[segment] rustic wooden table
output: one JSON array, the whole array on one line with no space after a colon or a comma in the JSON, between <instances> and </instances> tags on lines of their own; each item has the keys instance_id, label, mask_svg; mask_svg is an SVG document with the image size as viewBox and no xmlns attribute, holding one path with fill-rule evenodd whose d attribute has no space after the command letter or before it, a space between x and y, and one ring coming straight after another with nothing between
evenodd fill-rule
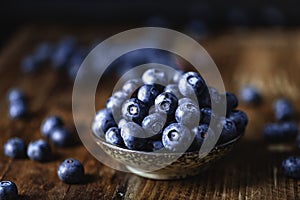
<instances>
[{"instance_id":1,"label":"rustic wooden table","mask_svg":"<svg viewBox=\"0 0 300 200\"><path fill-rule=\"evenodd\" d=\"M2 50L0 54L0 110L2 114L0 121L0 180L13 180L18 186L21 199L194 199L300 199L300 182L295 180L286 178L281 169L281 161L289 155L299 154L299 150L282 153L268 151L262 139L262 128L265 123L273 120L271 108L271 102L276 96L284 95L292 99L296 108L300 109L298 101L300 93L299 77L300 67L300 30L262 30L232 31L212 36L206 39L202 43L219 67L228 91L237 92L240 86L247 83L251 83L257 86L262 92L264 99L263 105L256 107L248 107L241 104L240 108L245 110L249 116L250 121L245 135L230 154L223 159L217 162L199 176L183 180L171 181L157 181L145 179L132 174L116 171L98 162L82 145L66 149L54 148L55 159L46 163L39 163L27 159L21 160L12 160L3 155L3 146L7 139L14 136L22 137L27 143L35 139L41 138L39 127L43 119L50 114L56 114L62 117L68 126L72 127L73 122L71 105L72 83L66 79L65 75L59 74L48 67L35 74L24 75L20 71L19 65L23 56L32 51L36 44L45 40L56 40L66 34L76 34L83 44L101 36L111 35L108 31L102 33L103 28L97 31L90 27L79 29L75 28L27 26L16 33ZM83 162L88 178L86 183L79 185L68 185L60 182L55 171L60 161L68 157L73 157ZM23 120L10 120L7 116L7 103L5 97L7 90L13 86L21 87L28 96L28 101L30 116ZM97 108L103 107L104 99L99 98Z\"/></svg>"}]
</instances>

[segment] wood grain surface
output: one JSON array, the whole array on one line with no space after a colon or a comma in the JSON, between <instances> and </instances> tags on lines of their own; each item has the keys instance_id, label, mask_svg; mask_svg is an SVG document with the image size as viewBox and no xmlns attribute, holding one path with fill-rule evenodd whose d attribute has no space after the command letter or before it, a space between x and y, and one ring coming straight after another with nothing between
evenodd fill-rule
<instances>
[{"instance_id":1,"label":"wood grain surface","mask_svg":"<svg viewBox=\"0 0 300 200\"><path fill-rule=\"evenodd\" d=\"M26 143L42 137L39 130L40 124L45 117L51 114L56 114L62 117L68 127L73 128L72 107L71 109L72 82L66 79L66 75L56 72L49 67L45 67L37 73L24 75L20 70L20 64L22 57L33 51L36 44L45 40L56 41L63 36L69 34L75 34L83 44L87 44L95 39L104 38L119 30L109 27L87 27L81 28L75 27L27 26L18 31L6 44L0 54L0 117L0 180L12 180L18 185L20 199L183 199L267 199L300 199L300 182L295 180L286 178L283 173L281 167L282 160L290 155L299 155L299 150L294 150L290 152L270 152L262 139L262 128L265 123L273 120L271 105L274 98L284 95L290 98L299 112L300 78L300 30L247 30L230 31L210 36L201 42L210 54L218 66L228 91L237 92L242 85L250 83L258 87L262 92L264 100L259 107L239 106L249 114L250 121L245 135L231 153L198 176L182 180L172 181L158 181L142 178L132 174L116 171L102 164L87 152L84 146L80 145L66 149L53 147L54 158L46 163L39 163L27 159L21 160L12 160L3 155L3 144L11 137L16 136L24 139ZM56 171L59 163L67 157L73 157L83 163L88 178L85 183L77 185L68 185L63 183L58 179ZM30 114L25 120L10 120L7 115L6 91L13 86L22 88L27 95ZM103 105L105 101L105 96L98 97L96 105L99 110Z\"/></svg>"}]
</instances>

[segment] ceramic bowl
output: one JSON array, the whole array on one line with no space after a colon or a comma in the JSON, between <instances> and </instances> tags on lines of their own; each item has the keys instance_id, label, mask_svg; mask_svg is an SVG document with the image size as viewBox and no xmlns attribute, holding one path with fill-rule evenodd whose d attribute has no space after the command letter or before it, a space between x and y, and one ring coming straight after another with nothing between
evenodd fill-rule
<instances>
[{"instance_id":1,"label":"ceramic bowl","mask_svg":"<svg viewBox=\"0 0 300 200\"><path fill-rule=\"evenodd\" d=\"M179 153L175 153L147 152L127 149L113 145L107 142L103 139L94 136L96 142L104 152L114 159L125 165L128 170L133 173L146 178L161 180L179 179L188 177L193 176L198 174L204 170L213 162L217 160L222 157L230 151L235 143L240 139L241 135L228 142L220 145L215 146L207 155L203 157L199 156L199 151L193 152Z\"/></svg>"}]
</instances>

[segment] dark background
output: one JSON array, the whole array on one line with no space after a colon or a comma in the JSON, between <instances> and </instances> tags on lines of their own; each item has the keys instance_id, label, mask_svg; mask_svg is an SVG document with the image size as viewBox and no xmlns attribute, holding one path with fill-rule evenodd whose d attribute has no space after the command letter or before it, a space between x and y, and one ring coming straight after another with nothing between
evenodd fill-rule
<instances>
[{"instance_id":1,"label":"dark background","mask_svg":"<svg viewBox=\"0 0 300 200\"><path fill-rule=\"evenodd\" d=\"M116 24L140 26L145 25L145 21L151 17L156 16L162 17L168 21L168 27L172 28L179 29L190 20L195 19L200 20L205 23L205 28L210 30L211 32L223 30L233 26L252 27L270 26L293 27L300 25L300 2L295 0L281 1L265 1L255 0L246 2L244 1L220 1L216 0L196 1L157 1L107 0L103 1L89 0L67 0L63 1L57 0L25 0L23 1L14 0L2 2L0 6L0 18L1 26L0 37L1 47L8 36L19 27L25 24L32 23L66 24L70 25L93 24ZM152 23L147 25L157 25Z\"/></svg>"}]
</instances>

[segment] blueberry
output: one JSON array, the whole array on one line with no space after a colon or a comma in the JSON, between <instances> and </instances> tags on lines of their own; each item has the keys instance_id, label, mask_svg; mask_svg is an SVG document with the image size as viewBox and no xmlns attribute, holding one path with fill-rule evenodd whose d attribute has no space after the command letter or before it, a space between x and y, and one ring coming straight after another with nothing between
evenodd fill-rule
<instances>
[{"instance_id":1,"label":"blueberry","mask_svg":"<svg viewBox=\"0 0 300 200\"><path fill-rule=\"evenodd\" d=\"M273 107L276 120L281 121L291 120L294 116L294 110L292 105L290 101L284 98L279 98L281 99L278 99L274 102Z\"/></svg>"},{"instance_id":2,"label":"blueberry","mask_svg":"<svg viewBox=\"0 0 300 200\"><path fill-rule=\"evenodd\" d=\"M51 156L51 149L47 142L41 139L34 141L30 143L29 143L27 151L27 156L32 160L33 160L37 161L42 162L50 160Z\"/></svg>"},{"instance_id":3,"label":"blueberry","mask_svg":"<svg viewBox=\"0 0 300 200\"><path fill-rule=\"evenodd\" d=\"M282 167L284 171L284 172L287 176L295 179L299 179L300 177L300 158L298 157L292 156L286 159L282 162Z\"/></svg>"},{"instance_id":4,"label":"blueberry","mask_svg":"<svg viewBox=\"0 0 300 200\"><path fill-rule=\"evenodd\" d=\"M178 83L184 73L183 71L179 70L177 70L177 72L176 70L172 76L172 83L177 85L177 89L178 87Z\"/></svg>"},{"instance_id":5,"label":"blueberry","mask_svg":"<svg viewBox=\"0 0 300 200\"><path fill-rule=\"evenodd\" d=\"M121 129L122 128L124 124L128 123L127 120L126 120L122 118L118 123L118 128Z\"/></svg>"},{"instance_id":6,"label":"blueberry","mask_svg":"<svg viewBox=\"0 0 300 200\"><path fill-rule=\"evenodd\" d=\"M13 88L9 90L7 94L7 99L10 104L10 102L19 101L25 101L25 96L22 90L21 90L17 88Z\"/></svg>"},{"instance_id":7,"label":"blueberry","mask_svg":"<svg viewBox=\"0 0 300 200\"><path fill-rule=\"evenodd\" d=\"M214 135L213 131L209 127L207 124L200 124L200 125L192 129L192 132L195 137L193 142L190 147L188 151L197 151L201 148L202 144L207 137L208 139L208 135Z\"/></svg>"},{"instance_id":8,"label":"blueberry","mask_svg":"<svg viewBox=\"0 0 300 200\"><path fill-rule=\"evenodd\" d=\"M145 137L146 136L144 131L142 127L137 124L133 122L129 122L126 124L124 124L121 130L121 135L123 139L125 146L129 149L140 150L144 148L142 147L146 144L147 140Z\"/></svg>"},{"instance_id":9,"label":"blueberry","mask_svg":"<svg viewBox=\"0 0 300 200\"><path fill-rule=\"evenodd\" d=\"M157 111L165 113L169 116L174 115L174 114L176 110L178 105L178 101L177 97L173 94L168 92L162 92L155 100L155 107Z\"/></svg>"},{"instance_id":10,"label":"blueberry","mask_svg":"<svg viewBox=\"0 0 300 200\"><path fill-rule=\"evenodd\" d=\"M152 145L152 147L151 151L154 152L164 148L164 146L161 140L156 140L158 141L151 141Z\"/></svg>"},{"instance_id":11,"label":"blueberry","mask_svg":"<svg viewBox=\"0 0 300 200\"><path fill-rule=\"evenodd\" d=\"M109 113L107 109L102 109L96 113L96 115L92 124L92 128L93 132L97 137L101 138L105 138L105 133L108 129L112 127L116 127L117 125L113 118L113 117L110 112Z\"/></svg>"},{"instance_id":12,"label":"blueberry","mask_svg":"<svg viewBox=\"0 0 300 200\"><path fill-rule=\"evenodd\" d=\"M201 115L198 106L192 103L190 103L186 102L178 106L177 110L176 108L175 117L177 122L184 125L189 128L191 129L199 125Z\"/></svg>"},{"instance_id":13,"label":"blueberry","mask_svg":"<svg viewBox=\"0 0 300 200\"><path fill-rule=\"evenodd\" d=\"M58 167L57 172L59 179L65 183L70 184L78 184L83 182L84 180L85 175L84 172L84 168L82 164L78 160L71 158L67 158L67 159L60 163L60 164Z\"/></svg>"},{"instance_id":14,"label":"blueberry","mask_svg":"<svg viewBox=\"0 0 300 200\"><path fill-rule=\"evenodd\" d=\"M18 199L18 191L17 187L15 183L10 181L1 181L0 184L0 199L3 200L14 200Z\"/></svg>"},{"instance_id":15,"label":"blueberry","mask_svg":"<svg viewBox=\"0 0 300 200\"><path fill-rule=\"evenodd\" d=\"M137 89L143 85L143 81L140 79L131 79L129 80L124 83L122 88L124 92L125 92L131 96Z\"/></svg>"},{"instance_id":16,"label":"blueberry","mask_svg":"<svg viewBox=\"0 0 300 200\"><path fill-rule=\"evenodd\" d=\"M148 69L147 72L146 70L142 76L142 79L145 84L154 84L167 85L168 81L168 79L167 75L164 71L157 69Z\"/></svg>"},{"instance_id":17,"label":"blueberry","mask_svg":"<svg viewBox=\"0 0 300 200\"><path fill-rule=\"evenodd\" d=\"M116 127L113 127L109 129L108 130L105 135L105 137L106 141L112 144L119 146L124 146L124 144L123 140L121 136L120 129Z\"/></svg>"},{"instance_id":18,"label":"blueberry","mask_svg":"<svg viewBox=\"0 0 300 200\"><path fill-rule=\"evenodd\" d=\"M176 84L170 84L166 86L164 90L164 92L168 92L174 94L177 98L178 99L182 98L182 94L180 92L178 88L178 85Z\"/></svg>"},{"instance_id":19,"label":"blueberry","mask_svg":"<svg viewBox=\"0 0 300 200\"><path fill-rule=\"evenodd\" d=\"M248 119L247 114L240 110L234 110L232 111L227 115L229 119L233 121L235 123L237 131L239 132L237 133L242 133L244 132L246 127L248 123Z\"/></svg>"},{"instance_id":20,"label":"blueberry","mask_svg":"<svg viewBox=\"0 0 300 200\"><path fill-rule=\"evenodd\" d=\"M63 127L53 127L55 128L51 129L49 137L52 143L57 146L61 147L65 147L70 146L74 144L74 139L73 135L67 128Z\"/></svg>"},{"instance_id":21,"label":"blueberry","mask_svg":"<svg viewBox=\"0 0 300 200\"><path fill-rule=\"evenodd\" d=\"M201 95L204 90L206 86L205 82L201 76L195 72L188 72L184 74L183 74L178 84L178 87L180 91L184 96L189 97L196 100L197 96L201 96Z\"/></svg>"},{"instance_id":22,"label":"blueberry","mask_svg":"<svg viewBox=\"0 0 300 200\"><path fill-rule=\"evenodd\" d=\"M76 43L75 39L71 37L67 37L60 41L55 48L51 58L53 67L56 69L61 69L66 66L67 63L70 57L74 51L76 47Z\"/></svg>"},{"instance_id":23,"label":"blueberry","mask_svg":"<svg viewBox=\"0 0 300 200\"><path fill-rule=\"evenodd\" d=\"M238 105L238 99L235 94L230 92L226 92L227 109L227 113L231 111L237 107Z\"/></svg>"},{"instance_id":24,"label":"blueberry","mask_svg":"<svg viewBox=\"0 0 300 200\"><path fill-rule=\"evenodd\" d=\"M231 120L227 118L221 118L220 121L218 125L218 128L221 128L223 125L223 128L221 132L221 134L217 143L218 144L222 144L230 141L238 136L239 134L236 128L235 123Z\"/></svg>"},{"instance_id":25,"label":"blueberry","mask_svg":"<svg viewBox=\"0 0 300 200\"><path fill-rule=\"evenodd\" d=\"M125 102L122 107L122 114L125 120L130 121L137 122L135 123L141 124L142 120L148 115L148 109L149 109L144 102L140 101L141 100L134 98L132 98L126 101Z\"/></svg>"},{"instance_id":26,"label":"blueberry","mask_svg":"<svg viewBox=\"0 0 300 200\"><path fill-rule=\"evenodd\" d=\"M38 64L34 56L33 55L29 55L25 57L24 57L21 64L21 68L22 72L26 73L30 73L35 71L38 67Z\"/></svg>"},{"instance_id":27,"label":"blueberry","mask_svg":"<svg viewBox=\"0 0 300 200\"><path fill-rule=\"evenodd\" d=\"M165 127L166 119L166 115L163 113L153 113L144 118L144 119L142 122L142 126L144 130L148 136L154 136L162 132L164 125Z\"/></svg>"},{"instance_id":28,"label":"blueberry","mask_svg":"<svg viewBox=\"0 0 300 200\"><path fill-rule=\"evenodd\" d=\"M40 129L41 132L43 136L48 137L50 136L51 131L53 128L63 126L63 121L57 116L53 115L48 117L42 122Z\"/></svg>"},{"instance_id":29,"label":"blueberry","mask_svg":"<svg viewBox=\"0 0 300 200\"><path fill-rule=\"evenodd\" d=\"M142 101L149 106L153 105L156 97L164 90L164 86L157 84L147 84L142 86L138 89L137 98Z\"/></svg>"},{"instance_id":30,"label":"blueberry","mask_svg":"<svg viewBox=\"0 0 300 200\"><path fill-rule=\"evenodd\" d=\"M298 128L296 123L294 122L283 122L281 123L270 123L265 125L263 132L264 137L266 141L277 143L278 142L286 142L294 140L297 136L298 132Z\"/></svg>"},{"instance_id":31,"label":"blueberry","mask_svg":"<svg viewBox=\"0 0 300 200\"><path fill-rule=\"evenodd\" d=\"M8 110L9 114L8 112L10 118L13 119L18 119L24 117L26 115L27 109L25 102L26 101L20 100L15 100L17 101L10 102Z\"/></svg>"},{"instance_id":32,"label":"blueberry","mask_svg":"<svg viewBox=\"0 0 300 200\"><path fill-rule=\"evenodd\" d=\"M207 107L203 107L205 108L201 108L200 113L201 111L200 123L205 124L209 124L211 120L212 115L212 111L211 108Z\"/></svg>"},{"instance_id":33,"label":"blueberry","mask_svg":"<svg viewBox=\"0 0 300 200\"><path fill-rule=\"evenodd\" d=\"M194 138L189 129L185 126L181 124L177 123L173 123L164 129L162 139L163 144L166 149L173 152L184 152L188 149L192 142Z\"/></svg>"},{"instance_id":34,"label":"blueberry","mask_svg":"<svg viewBox=\"0 0 300 200\"><path fill-rule=\"evenodd\" d=\"M244 103L256 105L260 103L261 101L261 95L259 91L254 87L252 86L244 86L242 89L241 87L240 94L241 99Z\"/></svg>"},{"instance_id":35,"label":"blueberry","mask_svg":"<svg viewBox=\"0 0 300 200\"><path fill-rule=\"evenodd\" d=\"M10 138L4 145L4 154L9 157L14 158L25 158L26 156L26 146L23 140L19 138Z\"/></svg>"},{"instance_id":36,"label":"blueberry","mask_svg":"<svg viewBox=\"0 0 300 200\"><path fill-rule=\"evenodd\" d=\"M178 105L180 105L186 103L186 102L191 103L195 105L197 105L197 101L191 99L187 97L185 97L178 100Z\"/></svg>"},{"instance_id":37,"label":"blueberry","mask_svg":"<svg viewBox=\"0 0 300 200\"><path fill-rule=\"evenodd\" d=\"M72 54L68 61L66 65L67 65L67 69L69 77L71 80L75 80L80 67L84 60L87 54L86 50L84 49L78 49Z\"/></svg>"},{"instance_id":38,"label":"blueberry","mask_svg":"<svg viewBox=\"0 0 300 200\"><path fill-rule=\"evenodd\" d=\"M219 93L212 93L213 97L212 95L213 99L212 97L211 99L210 92L210 90L213 88L210 88L206 86L205 86L202 93L199 95L197 95L197 98L198 104L200 108L207 107L211 107L211 101L214 100L212 101L216 100L213 98L217 97L219 97L219 96L215 96L215 94L218 94L219 95ZM218 91L216 90L212 92ZM217 104L218 102L215 101Z\"/></svg>"},{"instance_id":39,"label":"blueberry","mask_svg":"<svg viewBox=\"0 0 300 200\"><path fill-rule=\"evenodd\" d=\"M106 104L106 108L112 115L116 122L117 120L117 123L120 119L122 115L122 106L127 99L128 98L126 93L118 91L118 92L113 94L107 101Z\"/></svg>"},{"instance_id":40,"label":"blueberry","mask_svg":"<svg viewBox=\"0 0 300 200\"><path fill-rule=\"evenodd\" d=\"M49 60L51 58L53 51L53 50L52 46L48 43L46 42L42 42L44 43L41 43L37 46L33 55L37 63L40 64L44 62Z\"/></svg>"}]
</instances>

